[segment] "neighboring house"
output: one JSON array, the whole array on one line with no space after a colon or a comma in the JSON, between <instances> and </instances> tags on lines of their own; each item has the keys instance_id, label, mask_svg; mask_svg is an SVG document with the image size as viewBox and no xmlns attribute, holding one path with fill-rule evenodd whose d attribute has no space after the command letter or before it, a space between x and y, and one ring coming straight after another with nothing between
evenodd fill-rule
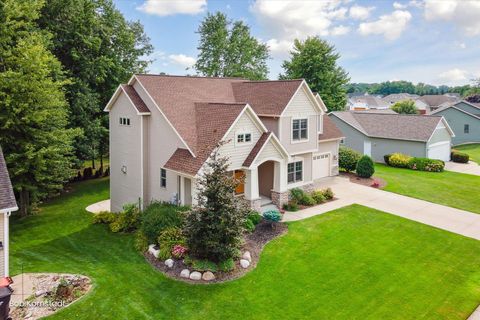
<instances>
[{"instance_id":1,"label":"neighboring house","mask_svg":"<svg viewBox=\"0 0 480 320\"><path fill-rule=\"evenodd\" d=\"M441 107L443 104L448 103L454 103L458 101L459 100L458 98L446 95L424 95L422 96L416 100L416 103L417 109L421 110L425 110L425 113L428 114L437 109Z\"/></svg>"},{"instance_id":2,"label":"neighboring house","mask_svg":"<svg viewBox=\"0 0 480 320\"><path fill-rule=\"evenodd\" d=\"M120 211L125 203L140 203L144 206L154 200L169 201L187 205L196 203L197 186L196 181L202 172L216 145L221 141L225 143L219 149L219 153L229 157L231 174L245 180L235 191L250 201L253 208L260 209L261 203L273 202L279 207L288 200L288 190L295 187L311 190L316 179L338 174L338 147L343 135L325 114L327 109L318 95L314 95L304 80L268 81L251 81L235 78L216 78L181 76L134 75L127 84L120 85L105 108L109 112L110 124L110 174L111 212Z\"/></svg>"},{"instance_id":3,"label":"neighboring house","mask_svg":"<svg viewBox=\"0 0 480 320\"><path fill-rule=\"evenodd\" d=\"M443 116L445 118L455 134L455 136L452 140L453 145L456 145L468 143L480 143L480 106L476 104L465 101L461 101L456 103L445 105L436 110L431 113L433 115Z\"/></svg>"},{"instance_id":4,"label":"neighboring house","mask_svg":"<svg viewBox=\"0 0 480 320\"><path fill-rule=\"evenodd\" d=\"M0 149L0 252L1 250L0 259L0 273L5 277L9 276L9 217L13 211L17 211L18 207L16 202L11 183L1 148Z\"/></svg>"},{"instance_id":5,"label":"neighboring house","mask_svg":"<svg viewBox=\"0 0 480 320\"><path fill-rule=\"evenodd\" d=\"M366 94L362 96L355 96L348 99L347 105L349 110L358 110L381 109L388 109L390 105L380 97Z\"/></svg>"},{"instance_id":6,"label":"neighboring house","mask_svg":"<svg viewBox=\"0 0 480 320\"><path fill-rule=\"evenodd\" d=\"M414 94L404 93L399 93L395 94L391 94L386 96L382 98L384 101L390 105L392 105L400 101L411 100L415 100L419 98L419 96Z\"/></svg>"},{"instance_id":7,"label":"neighboring house","mask_svg":"<svg viewBox=\"0 0 480 320\"><path fill-rule=\"evenodd\" d=\"M386 114L359 112L331 112L329 116L344 134L345 138L342 143L346 146L370 156L377 162L384 162L384 155L398 152L417 157L424 157L446 161L450 160L451 140L454 134L443 117L437 116L406 115L396 114Z\"/></svg>"}]
</instances>

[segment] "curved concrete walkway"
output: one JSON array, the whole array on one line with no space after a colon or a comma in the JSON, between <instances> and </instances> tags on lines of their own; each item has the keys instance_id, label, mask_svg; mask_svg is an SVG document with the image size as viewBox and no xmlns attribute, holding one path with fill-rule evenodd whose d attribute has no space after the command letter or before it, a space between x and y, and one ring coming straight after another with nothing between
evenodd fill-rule
<instances>
[{"instance_id":1,"label":"curved concrete walkway","mask_svg":"<svg viewBox=\"0 0 480 320\"><path fill-rule=\"evenodd\" d=\"M470 161L467 163L457 163L449 161L445 163L445 170L468 174L476 175L480 175L480 166L476 162Z\"/></svg>"},{"instance_id":2,"label":"curved concrete walkway","mask_svg":"<svg viewBox=\"0 0 480 320\"><path fill-rule=\"evenodd\" d=\"M110 199L106 200L104 200L90 205L85 208L86 211L93 213L98 213L104 211L110 211Z\"/></svg>"},{"instance_id":3,"label":"curved concrete walkway","mask_svg":"<svg viewBox=\"0 0 480 320\"><path fill-rule=\"evenodd\" d=\"M318 183L318 188L322 188L331 187L337 198L337 200L296 212L286 212L282 221L291 221L300 220L346 206L354 203L373 208L412 220L472 238L480 240L480 214L478 214L409 197L350 182L348 178L340 177L331 177Z\"/></svg>"}]
</instances>

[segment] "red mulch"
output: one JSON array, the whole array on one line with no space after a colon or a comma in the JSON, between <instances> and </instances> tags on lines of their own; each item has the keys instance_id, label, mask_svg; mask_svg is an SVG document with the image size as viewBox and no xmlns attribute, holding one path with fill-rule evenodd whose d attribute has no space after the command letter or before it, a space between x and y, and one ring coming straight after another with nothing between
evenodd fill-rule
<instances>
[{"instance_id":1,"label":"red mulch","mask_svg":"<svg viewBox=\"0 0 480 320\"><path fill-rule=\"evenodd\" d=\"M387 185L386 181L382 179L377 177L369 178L361 178L355 175L354 173L350 172L349 173L345 172L341 172L340 175L343 176L348 177L350 181L351 182L366 186L368 186L381 189ZM374 183L378 183L378 186L374 186Z\"/></svg>"}]
</instances>

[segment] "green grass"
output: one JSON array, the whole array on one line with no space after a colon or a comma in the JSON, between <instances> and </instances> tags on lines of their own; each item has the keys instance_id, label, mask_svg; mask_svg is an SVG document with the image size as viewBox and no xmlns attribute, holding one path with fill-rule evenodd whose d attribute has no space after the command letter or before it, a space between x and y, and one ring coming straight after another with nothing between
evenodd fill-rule
<instances>
[{"instance_id":1,"label":"green grass","mask_svg":"<svg viewBox=\"0 0 480 320\"><path fill-rule=\"evenodd\" d=\"M384 190L428 201L452 207L477 213L480 213L480 198L478 195L480 192L480 176L471 175L448 171L441 172L441 173L417 171L408 169L395 168L380 164L375 164L375 176L386 180L387 184Z\"/></svg>"},{"instance_id":2,"label":"green grass","mask_svg":"<svg viewBox=\"0 0 480 320\"><path fill-rule=\"evenodd\" d=\"M480 144L465 144L467 145L462 145L456 146L453 148L463 152L464 152L470 155L470 159L478 164L480 164Z\"/></svg>"},{"instance_id":3,"label":"green grass","mask_svg":"<svg viewBox=\"0 0 480 320\"><path fill-rule=\"evenodd\" d=\"M107 180L92 180L75 185L75 191L42 206L40 215L12 222L12 271L19 274L22 263L25 272L61 272L80 273L90 276L95 284L93 291L78 302L54 315L53 319L190 319L464 319L475 309L480 299L480 242L371 209L355 205L291 224L289 233L267 245L257 268L241 279L222 284L194 286L168 279L148 265L140 254L134 251L132 235L111 234L104 225L90 225L91 216L83 210L88 204L108 198Z\"/></svg>"}]
</instances>

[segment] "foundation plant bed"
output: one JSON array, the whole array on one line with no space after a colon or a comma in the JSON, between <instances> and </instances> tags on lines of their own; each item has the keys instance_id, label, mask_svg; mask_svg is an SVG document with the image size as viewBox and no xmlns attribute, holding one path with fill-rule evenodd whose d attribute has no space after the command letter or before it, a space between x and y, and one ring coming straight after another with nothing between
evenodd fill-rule
<instances>
[{"instance_id":1,"label":"foundation plant bed","mask_svg":"<svg viewBox=\"0 0 480 320\"><path fill-rule=\"evenodd\" d=\"M355 183L366 186L377 188L384 188L387 184L387 182L383 179L378 177L364 178L358 177L355 173L349 172L341 172L340 175L344 177L346 177L351 181L349 182Z\"/></svg>"},{"instance_id":2,"label":"foundation plant bed","mask_svg":"<svg viewBox=\"0 0 480 320\"><path fill-rule=\"evenodd\" d=\"M288 203L283 205L283 211L288 211L293 212L335 200L334 194L331 188L321 189L316 190L309 192L307 192L299 188L294 188L290 190Z\"/></svg>"}]
</instances>

